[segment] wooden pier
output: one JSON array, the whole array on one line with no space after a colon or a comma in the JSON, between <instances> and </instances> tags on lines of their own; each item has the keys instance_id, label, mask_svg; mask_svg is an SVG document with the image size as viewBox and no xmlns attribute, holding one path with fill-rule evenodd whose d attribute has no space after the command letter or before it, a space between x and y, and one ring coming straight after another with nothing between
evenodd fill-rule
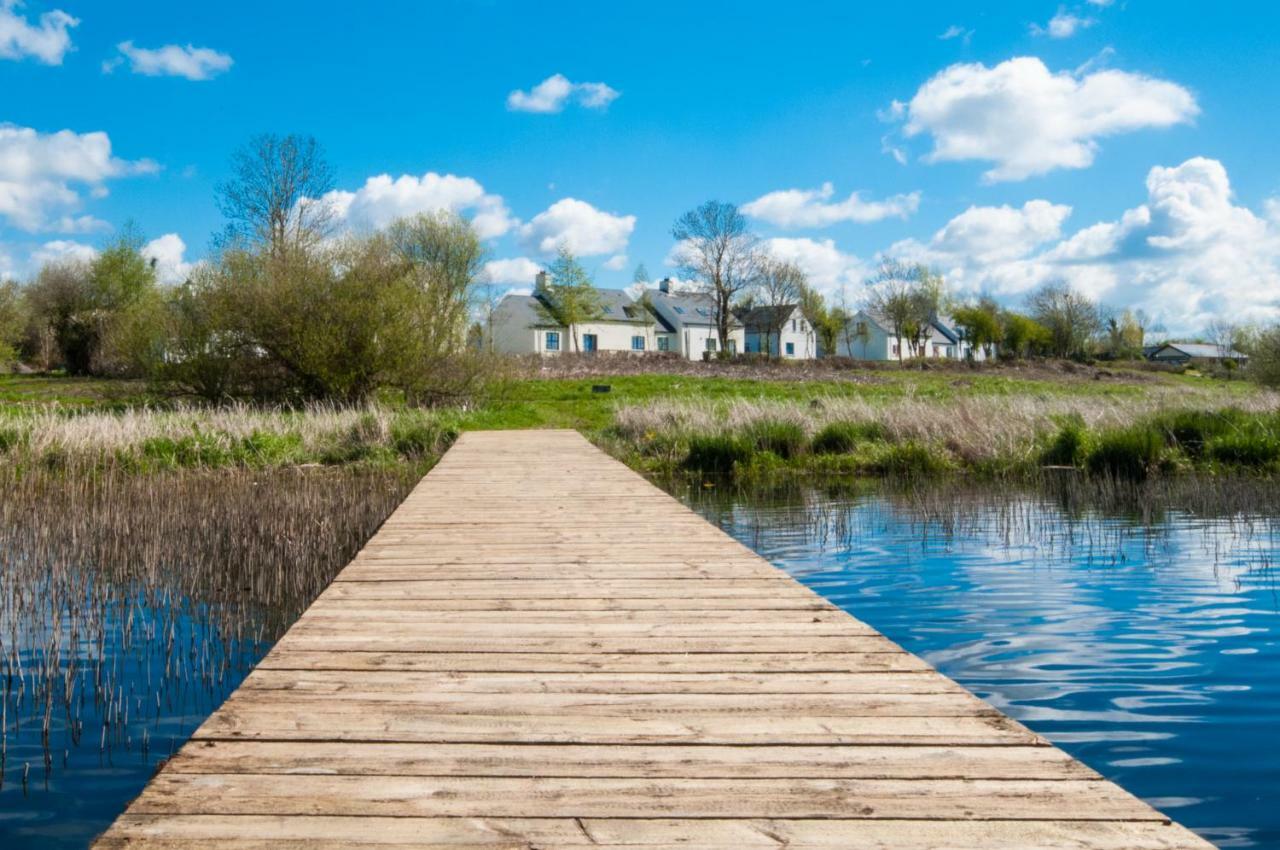
<instances>
[{"instance_id":1,"label":"wooden pier","mask_svg":"<svg viewBox=\"0 0 1280 850\"><path fill-rule=\"evenodd\" d=\"M975 697L863 623L834 607L569 430L466 433L223 706L212 715L96 844L98 848L260 848L417 847L486 850L525 848L803 848L1204 850L1207 843Z\"/></svg>"}]
</instances>

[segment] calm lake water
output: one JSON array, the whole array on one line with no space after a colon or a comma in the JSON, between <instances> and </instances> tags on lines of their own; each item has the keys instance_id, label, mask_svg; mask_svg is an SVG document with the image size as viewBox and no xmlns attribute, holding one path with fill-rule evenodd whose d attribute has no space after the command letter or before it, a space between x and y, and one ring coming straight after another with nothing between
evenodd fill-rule
<instances>
[{"instance_id":1,"label":"calm lake water","mask_svg":"<svg viewBox=\"0 0 1280 850\"><path fill-rule=\"evenodd\" d=\"M835 495L808 493L762 498L685 496L695 509L792 575L1105 775L1222 847L1280 847L1280 588L1273 565L1280 548L1280 521L1248 507L1258 502L1245 493L1239 510L1173 509L1142 514L1080 505L1057 494L955 492Z\"/></svg>"},{"instance_id":2,"label":"calm lake water","mask_svg":"<svg viewBox=\"0 0 1280 850\"><path fill-rule=\"evenodd\" d=\"M1273 485L1254 484L1225 494L1194 486L1180 493L1144 492L1096 508L1065 492L871 489L852 496L808 492L748 498L709 491L683 495L699 512L804 582L1097 769L1224 847L1280 847L1280 588L1272 565L1280 546L1280 493ZM0 682L5 754L0 795L0 848L81 848L109 824L170 753L200 724L402 496L407 482L338 478L272 480L225 478L120 484L99 504L81 494L33 489L28 508L2 501L0 560L0 654L11 688ZM74 505L74 530L24 518L50 516L58 504ZM46 704L33 694L50 670L59 672ZM48 747L40 733L45 704L52 706ZM52 642L40 624L56 622L65 638ZM12 554L28 545L32 558ZM41 576L61 576L46 588Z\"/></svg>"}]
</instances>

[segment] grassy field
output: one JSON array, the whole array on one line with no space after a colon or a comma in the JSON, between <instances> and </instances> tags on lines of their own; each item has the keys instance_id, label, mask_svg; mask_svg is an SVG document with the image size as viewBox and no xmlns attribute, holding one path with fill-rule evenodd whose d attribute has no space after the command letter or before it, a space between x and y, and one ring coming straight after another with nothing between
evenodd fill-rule
<instances>
[{"instance_id":1,"label":"grassy field","mask_svg":"<svg viewBox=\"0 0 1280 850\"><path fill-rule=\"evenodd\" d=\"M1106 434L1169 411L1243 409L1254 415L1268 414L1279 406L1275 396L1246 383L1142 370L1102 369L1066 364L981 368L759 369L681 364L671 372L573 374L577 367L560 366L497 383L474 405L433 411L405 410L390 399L361 410L315 407L296 412L245 407L197 408L150 396L134 383L43 375L0 375L0 449L20 464L119 466L140 471L190 467L272 467L308 464L430 462L462 431L507 428L573 428L581 431L635 467L652 473L724 474L731 471L879 474L904 465L927 471L966 469L1001 471L1059 461L1083 465ZM1046 453L1051 443L1077 440L1081 453Z\"/></svg>"}]
</instances>

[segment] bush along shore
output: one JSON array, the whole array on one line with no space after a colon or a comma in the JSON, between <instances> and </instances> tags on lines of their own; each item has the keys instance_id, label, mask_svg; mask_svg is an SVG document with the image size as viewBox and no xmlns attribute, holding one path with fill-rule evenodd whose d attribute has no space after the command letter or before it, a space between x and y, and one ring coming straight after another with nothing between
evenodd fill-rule
<instances>
[{"instance_id":1,"label":"bush along shore","mask_svg":"<svg viewBox=\"0 0 1280 850\"><path fill-rule=\"evenodd\" d=\"M341 407L318 405L293 410L232 405L228 406L68 413L60 410L0 412L0 464L17 475L32 469L77 472L112 470L143 474L174 470L238 468L265 469L315 465L359 464L372 466L419 465L426 469L451 445L459 431L446 412L412 409L395 410L379 406Z\"/></svg>"},{"instance_id":2,"label":"bush along shore","mask_svg":"<svg viewBox=\"0 0 1280 850\"><path fill-rule=\"evenodd\" d=\"M1269 475L1280 473L1280 395L1258 394L1229 407L1195 407L1195 400L1155 394L1142 399L1092 398L1059 399L1000 397L962 399L946 402L911 398L876 403L853 399L813 399L809 404L742 401L723 403L659 403L621 408L601 439L614 454L642 471L658 476L687 475L706 480L752 481L793 476L934 476L957 473L994 477L1034 478L1057 471L1136 480L1188 472Z\"/></svg>"}]
</instances>

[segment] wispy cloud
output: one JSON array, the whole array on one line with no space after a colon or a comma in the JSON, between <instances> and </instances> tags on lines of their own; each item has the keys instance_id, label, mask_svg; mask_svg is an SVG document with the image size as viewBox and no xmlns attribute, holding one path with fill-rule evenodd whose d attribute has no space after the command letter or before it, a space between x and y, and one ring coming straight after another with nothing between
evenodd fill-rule
<instances>
[{"instance_id":1,"label":"wispy cloud","mask_svg":"<svg viewBox=\"0 0 1280 850\"><path fill-rule=\"evenodd\" d=\"M133 73L149 76L176 76L195 81L207 80L229 70L233 64L232 56L212 49L190 45L168 45L153 49L136 47L131 40L117 44L119 55L103 63L103 73L110 73L127 61Z\"/></svg>"},{"instance_id":2,"label":"wispy cloud","mask_svg":"<svg viewBox=\"0 0 1280 850\"><path fill-rule=\"evenodd\" d=\"M609 104L620 96L620 92L602 82L575 83L558 73L547 78L528 91L518 90L510 92L507 98L508 110L547 114L561 112L569 102L573 102L585 108L599 110L605 109Z\"/></svg>"}]
</instances>

